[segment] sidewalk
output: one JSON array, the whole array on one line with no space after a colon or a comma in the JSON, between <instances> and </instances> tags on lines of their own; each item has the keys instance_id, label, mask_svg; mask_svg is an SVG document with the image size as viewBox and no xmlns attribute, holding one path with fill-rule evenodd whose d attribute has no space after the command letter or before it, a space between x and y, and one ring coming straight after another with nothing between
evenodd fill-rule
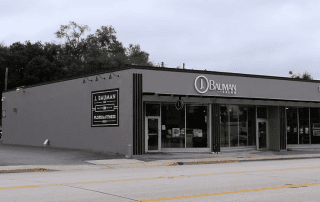
<instances>
[{"instance_id":1,"label":"sidewalk","mask_svg":"<svg viewBox=\"0 0 320 202\"><path fill-rule=\"evenodd\" d=\"M299 150L275 152L271 151L259 151L255 150L238 152L208 153L149 153L141 155L135 155L130 159L125 158L124 155L109 153L98 153L79 150L74 150L51 148L4 145L3 145L0 145L0 174L6 172L35 172L68 171L77 171L91 169L111 169L160 166L172 166L208 164L223 163L229 163L255 161L278 160L301 159L320 158L320 149ZM25 169L33 170L34 171L29 171Z\"/></svg>"},{"instance_id":2,"label":"sidewalk","mask_svg":"<svg viewBox=\"0 0 320 202\"><path fill-rule=\"evenodd\" d=\"M134 155L132 159L106 160L86 161L89 163L96 165L104 165L114 167L128 167L139 166L145 166L149 167L156 166L177 166L181 165L202 164L227 163L255 161L278 160L300 159L313 158L320 158L320 150L308 150L286 151L279 152L267 151L260 151L255 150L251 151L232 153L218 153L220 154L212 153L150 153L142 155Z\"/></svg>"}]
</instances>

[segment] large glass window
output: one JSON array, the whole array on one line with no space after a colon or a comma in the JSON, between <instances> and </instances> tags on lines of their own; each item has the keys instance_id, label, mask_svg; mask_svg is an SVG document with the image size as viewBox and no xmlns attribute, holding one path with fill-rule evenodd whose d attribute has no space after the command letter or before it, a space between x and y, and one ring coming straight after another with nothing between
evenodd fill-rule
<instances>
[{"instance_id":1,"label":"large glass window","mask_svg":"<svg viewBox=\"0 0 320 202\"><path fill-rule=\"evenodd\" d=\"M256 145L255 139L255 125L254 127L256 117L255 112L255 107L251 107L239 105L221 105L220 108L220 147L229 147L229 145L232 147L241 146Z\"/></svg>"},{"instance_id":2,"label":"large glass window","mask_svg":"<svg viewBox=\"0 0 320 202\"><path fill-rule=\"evenodd\" d=\"M228 127L229 123L228 118L228 110L226 105L221 105L220 108L220 147L229 147L229 131Z\"/></svg>"},{"instance_id":3,"label":"large glass window","mask_svg":"<svg viewBox=\"0 0 320 202\"><path fill-rule=\"evenodd\" d=\"M310 129L311 137L311 144L320 144L320 129L318 129L320 125L320 109L318 108L310 108L310 117L311 131Z\"/></svg>"},{"instance_id":4,"label":"large glass window","mask_svg":"<svg viewBox=\"0 0 320 202\"><path fill-rule=\"evenodd\" d=\"M297 119L298 121L297 114L297 108L286 108L287 124L287 144L298 144L298 124Z\"/></svg>"},{"instance_id":5,"label":"large glass window","mask_svg":"<svg viewBox=\"0 0 320 202\"><path fill-rule=\"evenodd\" d=\"M174 103L162 103L161 106L161 141L162 148L205 148L209 147L208 140L208 106L190 105L186 105L182 110L177 110Z\"/></svg>"},{"instance_id":6,"label":"large glass window","mask_svg":"<svg viewBox=\"0 0 320 202\"><path fill-rule=\"evenodd\" d=\"M239 109L239 146L247 146L248 144L248 111L246 106L240 106Z\"/></svg>"},{"instance_id":7,"label":"large glass window","mask_svg":"<svg viewBox=\"0 0 320 202\"><path fill-rule=\"evenodd\" d=\"M239 107L240 106L234 105L229 105L228 108L230 120L229 122L230 134L230 145L231 147L236 146L238 146L238 134L239 136L238 129L239 129L238 125Z\"/></svg>"},{"instance_id":8,"label":"large glass window","mask_svg":"<svg viewBox=\"0 0 320 202\"><path fill-rule=\"evenodd\" d=\"M185 107L181 110L177 110L175 106L175 104L162 104L161 109L161 147L164 148L185 148Z\"/></svg>"},{"instance_id":9,"label":"large glass window","mask_svg":"<svg viewBox=\"0 0 320 202\"><path fill-rule=\"evenodd\" d=\"M204 148L208 147L208 117L208 113L207 106L197 106L187 105L186 108L186 147L189 148Z\"/></svg>"},{"instance_id":10,"label":"large glass window","mask_svg":"<svg viewBox=\"0 0 320 202\"><path fill-rule=\"evenodd\" d=\"M309 144L309 108L299 108L299 144Z\"/></svg>"}]
</instances>

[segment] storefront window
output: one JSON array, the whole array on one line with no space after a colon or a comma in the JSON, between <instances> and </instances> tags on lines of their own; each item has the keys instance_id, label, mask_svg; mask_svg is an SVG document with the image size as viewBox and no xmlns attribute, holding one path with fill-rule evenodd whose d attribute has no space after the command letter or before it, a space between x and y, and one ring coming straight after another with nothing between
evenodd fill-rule
<instances>
[{"instance_id":1,"label":"storefront window","mask_svg":"<svg viewBox=\"0 0 320 202\"><path fill-rule=\"evenodd\" d=\"M310 108L310 117L311 131L310 129L311 137L311 144L320 144L320 109L318 108Z\"/></svg>"},{"instance_id":2,"label":"storefront window","mask_svg":"<svg viewBox=\"0 0 320 202\"><path fill-rule=\"evenodd\" d=\"M239 146L247 146L248 144L248 112L247 107L243 106L240 106L239 109Z\"/></svg>"},{"instance_id":3,"label":"storefront window","mask_svg":"<svg viewBox=\"0 0 320 202\"><path fill-rule=\"evenodd\" d=\"M309 108L299 108L299 144L309 144Z\"/></svg>"},{"instance_id":4,"label":"storefront window","mask_svg":"<svg viewBox=\"0 0 320 202\"><path fill-rule=\"evenodd\" d=\"M221 105L220 108L220 147L229 147L229 144L231 147L242 146L255 145L255 133L252 127L252 121L255 123L255 111L255 107L251 108L254 109L250 111L251 107L238 105ZM250 120L249 117L252 119L254 120Z\"/></svg>"},{"instance_id":5,"label":"storefront window","mask_svg":"<svg viewBox=\"0 0 320 202\"><path fill-rule=\"evenodd\" d=\"M297 112L297 108L286 108L287 124L287 144L298 144L298 131Z\"/></svg>"},{"instance_id":6,"label":"storefront window","mask_svg":"<svg viewBox=\"0 0 320 202\"><path fill-rule=\"evenodd\" d=\"M230 135L230 145L231 147L236 146L238 146L238 128L239 130L238 125L239 107L240 106L234 105L229 105L228 107L229 117L230 123L229 121Z\"/></svg>"},{"instance_id":7,"label":"storefront window","mask_svg":"<svg viewBox=\"0 0 320 202\"><path fill-rule=\"evenodd\" d=\"M164 148L185 148L185 107L181 110L177 110L175 106L175 104L162 104L161 109L161 147Z\"/></svg>"},{"instance_id":8,"label":"storefront window","mask_svg":"<svg viewBox=\"0 0 320 202\"><path fill-rule=\"evenodd\" d=\"M220 108L220 147L229 147L229 132L228 128L229 123L228 118L228 113L227 106L225 105L221 105Z\"/></svg>"},{"instance_id":9,"label":"storefront window","mask_svg":"<svg viewBox=\"0 0 320 202\"><path fill-rule=\"evenodd\" d=\"M189 148L204 148L208 147L208 132L208 111L207 106L197 106L187 105L186 108L186 126L187 124L186 131L186 147Z\"/></svg>"}]
</instances>

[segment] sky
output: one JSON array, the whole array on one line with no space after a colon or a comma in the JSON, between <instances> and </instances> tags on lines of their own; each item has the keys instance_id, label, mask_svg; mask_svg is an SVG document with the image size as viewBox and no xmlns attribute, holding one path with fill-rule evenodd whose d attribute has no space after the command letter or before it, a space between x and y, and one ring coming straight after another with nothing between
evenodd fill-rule
<instances>
[{"instance_id":1,"label":"sky","mask_svg":"<svg viewBox=\"0 0 320 202\"><path fill-rule=\"evenodd\" d=\"M283 0L245 0L241 1L217 0L204 1L200 0L191 1L187 0L148 0L144 1L138 0L125 1L117 0L91 1L76 0L48 0L44 1L34 0L0 0L0 42L7 46L19 41L23 44L27 39L33 43L39 41L60 43L64 41L55 37L54 32L58 31L61 25L68 25L71 20L81 25L88 25L91 31L87 33L93 33L102 26L111 26L117 31L116 37L126 48L131 44L139 44L142 50L150 54L149 60L157 64L163 62L168 67L175 68L185 63L187 69L209 70L214 71L288 77L291 70L295 74L309 71L314 79L320 80L320 1L296 0L289 1Z\"/></svg>"}]
</instances>

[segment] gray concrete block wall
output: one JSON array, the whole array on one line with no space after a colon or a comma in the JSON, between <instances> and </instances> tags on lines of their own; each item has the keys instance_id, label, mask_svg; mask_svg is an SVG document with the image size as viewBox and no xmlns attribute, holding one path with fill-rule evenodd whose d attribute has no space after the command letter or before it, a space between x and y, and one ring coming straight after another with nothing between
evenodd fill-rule
<instances>
[{"instance_id":1,"label":"gray concrete block wall","mask_svg":"<svg viewBox=\"0 0 320 202\"><path fill-rule=\"evenodd\" d=\"M21 91L18 93L14 91L2 93L6 99L3 103L3 110L6 110L6 118L3 118L3 144L12 144L38 146L42 146L45 139L49 139L52 147L70 148L79 149L86 149L98 151L106 151L125 154L127 153L127 145L132 143L132 119L133 115L132 92L132 71L126 71L114 72L121 77L114 77L109 80L109 74L100 75L105 78L105 80L98 77L99 81L95 81L96 76L87 77L93 82L87 81L83 84L83 78L49 84L25 89L25 93ZM112 89L119 88L119 127L91 127L91 92L101 90ZM16 108L17 112L12 111Z\"/></svg>"}]
</instances>

